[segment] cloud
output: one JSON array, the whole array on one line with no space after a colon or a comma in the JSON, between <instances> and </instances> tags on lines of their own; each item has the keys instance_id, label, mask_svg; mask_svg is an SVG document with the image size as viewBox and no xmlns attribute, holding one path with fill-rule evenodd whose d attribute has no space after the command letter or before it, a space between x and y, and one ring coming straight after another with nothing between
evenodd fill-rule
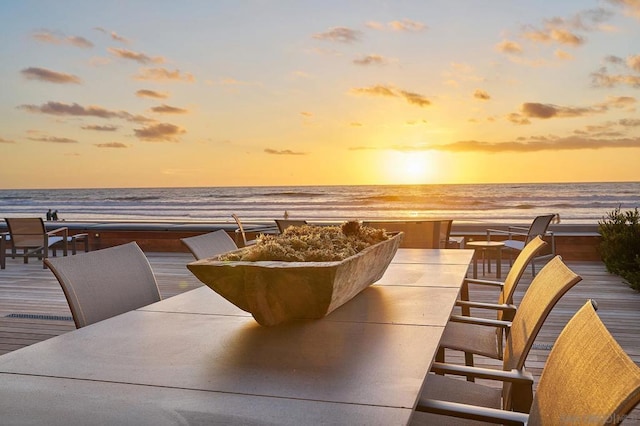
<instances>
[{"instance_id":1,"label":"cloud","mask_svg":"<svg viewBox=\"0 0 640 426\"><path fill-rule=\"evenodd\" d=\"M188 113L188 110L163 104L163 105L151 108L151 111L158 113L175 114L183 114Z\"/></svg>"},{"instance_id":2,"label":"cloud","mask_svg":"<svg viewBox=\"0 0 640 426\"><path fill-rule=\"evenodd\" d=\"M509 113L506 117L507 120L515 124L520 125L527 125L532 124L530 120L519 113Z\"/></svg>"},{"instance_id":3,"label":"cloud","mask_svg":"<svg viewBox=\"0 0 640 426\"><path fill-rule=\"evenodd\" d=\"M514 54L519 54L523 53L523 49L521 45L514 41L507 40L503 40L495 46L498 51L503 53Z\"/></svg>"},{"instance_id":4,"label":"cloud","mask_svg":"<svg viewBox=\"0 0 640 426\"><path fill-rule=\"evenodd\" d=\"M42 68L34 67L29 67L21 70L21 74L26 78L30 80L38 80L52 83L61 84L81 84L81 79L75 75L57 72L50 70Z\"/></svg>"},{"instance_id":5,"label":"cloud","mask_svg":"<svg viewBox=\"0 0 640 426\"><path fill-rule=\"evenodd\" d=\"M640 127L640 119L620 119L618 123L619 124L622 126L627 127Z\"/></svg>"},{"instance_id":6,"label":"cloud","mask_svg":"<svg viewBox=\"0 0 640 426\"><path fill-rule=\"evenodd\" d=\"M353 62L358 65L383 65L387 63L386 59L383 57L379 55L374 54L370 54L358 59L354 59Z\"/></svg>"},{"instance_id":7,"label":"cloud","mask_svg":"<svg viewBox=\"0 0 640 426\"><path fill-rule=\"evenodd\" d=\"M68 144L73 144L78 143L78 141L73 139L68 138L56 137L45 136L41 137L30 137L27 139L34 141L51 143Z\"/></svg>"},{"instance_id":8,"label":"cloud","mask_svg":"<svg viewBox=\"0 0 640 426\"><path fill-rule=\"evenodd\" d=\"M564 60L569 60L573 59L573 56L569 53L563 50L559 49L558 49L554 52L554 56L559 59Z\"/></svg>"},{"instance_id":9,"label":"cloud","mask_svg":"<svg viewBox=\"0 0 640 426\"><path fill-rule=\"evenodd\" d=\"M186 130L178 126L167 123L158 123L139 129L134 129L135 136L142 140L155 142L159 141L178 142L177 136L186 133Z\"/></svg>"},{"instance_id":10,"label":"cloud","mask_svg":"<svg viewBox=\"0 0 640 426\"><path fill-rule=\"evenodd\" d=\"M636 0L607 0L609 3L623 8L625 14L640 20L640 3Z\"/></svg>"},{"instance_id":11,"label":"cloud","mask_svg":"<svg viewBox=\"0 0 640 426\"><path fill-rule=\"evenodd\" d=\"M593 86L598 87L612 88L622 84L634 88L640 88L640 75L636 75L629 73L610 73L606 66L597 71L590 74ZM635 64L631 61L633 66Z\"/></svg>"},{"instance_id":12,"label":"cloud","mask_svg":"<svg viewBox=\"0 0 640 426\"><path fill-rule=\"evenodd\" d=\"M556 17L544 20L542 28L536 28L532 26L526 26L521 35L524 38L537 43L554 44L559 44L574 47L584 44L587 40L577 32L580 31L587 32L607 29L603 24L612 16L611 12L603 8L585 10L569 18Z\"/></svg>"},{"instance_id":13,"label":"cloud","mask_svg":"<svg viewBox=\"0 0 640 426\"><path fill-rule=\"evenodd\" d=\"M531 29L527 31L522 36L530 41L546 43L556 43L574 46L579 46L585 42L584 38L573 33L567 30L562 29L540 30Z\"/></svg>"},{"instance_id":14,"label":"cloud","mask_svg":"<svg viewBox=\"0 0 640 426\"><path fill-rule=\"evenodd\" d=\"M118 142L110 142L108 143L97 143L93 145L97 147L100 148L129 148L126 144Z\"/></svg>"},{"instance_id":15,"label":"cloud","mask_svg":"<svg viewBox=\"0 0 640 426\"><path fill-rule=\"evenodd\" d=\"M165 62L165 58L160 56L155 57L151 57L145 54L125 49L119 48L108 48L107 50L113 55L119 57L123 59L132 60L138 62L142 64L149 64L153 63L157 64L161 64Z\"/></svg>"},{"instance_id":16,"label":"cloud","mask_svg":"<svg viewBox=\"0 0 640 426\"><path fill-rule=\"evenodd\" d=\"M109 35L110 36L112 40L124 43L129 43L128 39L124 37L117 34L116 32L112 31L111 32L101 27L96 27L95 30L102 32Z\"/></svg>"},{"instance_id":17,"label":"cloud","mask_svg":"<svg viewBox=\"0 0 640 426\"><path fill-rule=\"evenodd\" d=\"M277 150L270 148L266 148L265 147L264 152L271 155L290 155L294 156L307 155L307 153L301 152L297 152L290 150Z\"/></svg>"},{"instance_id":18,"label":"cloud","mask_svg":"<svg viewBox=\"0 0 640 426\"><path fill-rule=\"evenodd\" d=\"M416 93L398 89L394 87L381 85L361 88L353 88L348 91L352 94L357 95L379 96L386 97L400 97L405 99L408 103L422 107L430 105L431 101L424 96Z\"/></svg>"},{"instance_id":19,"label":"cloud","mask_svg":"<svg viewBox=\"0 0 640 426\"><path fill-rule=\"evenodd\" d=\"M187 82L191 83L195 81L195 79L192 74L188 73L182 73L178 70L171 71L164 68L145 68L140 70L138 74L134 78L138 80L164 81L171 80Z\"/></svg>"},{"instance_id":20,"label":"cloud","mask_svg":"<svg viewBox=\"0 0 640 426\"><path fill-rule=\"evenodd\" d=\"M312 117L313 115L313 113L305 111L299 113L301 114L301 115L305 117Z\"/></svg>"},{"instance_id":21,"label":"cloud","mask_svg":"<svg viewBox=\"0 0 640 426\"><path fill-rule=\"evenodd\" d=\"M361 36L361 32L359 31L344 27L333 27L326 31L321 33L317 33L312 36L314 39L325 40L334 42L347 43L351 43L359 40Z\"/></svg>"},{"instance_id":22,"label":"cloud","mask_svg":"<svg viewBox=\"0 0 640 426\"><path fill-rule=\"evenodd\" d=\"M476 89L473 94L473 97L480 100L490 100L491 98L491 96L485 91L480 89Z\"/></svg>"},{"instance_id":23,"label":"cloud","mask_svg":"<svg viewBox=\"0 0 640 426\"><path fill-rule=\"evenodd\" d=\"M117 118L123 119L134 122L142 123L154 121L143 116L131 114L125 111L111 111L99 106L91 106L85 107L75 103L71 104L67 104L59 102L50 101L39 106L35 105L21 105L16 108L33 113L39 113L60 116L92 116L106 119Z\"/></svg>"},{"instance_id":24,"label":"cloud","mask_svg":"<svg viewBox=\"0 0 640 426\"><path fill-rule=\"evenodd\" d=\"M168 98L168 94L167 93L159 92L151 90L142 89L135 92L137 97L146 98L160 99L164 99Z\"/></svg>"},{"instance_id":25,"label":"cloud","mask_svg":"<svg viewBox=\"0 0 640 426\"><path fill-rule=\"evenodd\" d=\"M640 55L633 55L628 57L626 62L628 67L633 70L633 71L640 72Z\"/></svg>"},{"instance_id":26,"label":"cloud","mask_svg":"<svg viewBox=\"0 0 640 426\"><path fill-rule=\"evenodd\" d=\"M383 23L372 21L366 23L366 27L376 30L389 30L403 32L420 32L429 28L423 23L407 19L402 20L397 20L391 21L385 24Z\"/></svg>"},{"instance_id":27,"label":"cloud","mask_svg":"<svg viewBox=\"0 0 640 426\"><path fill-rule=\"evenodd\" d=\"M458 141L449 144L435 145L396 145L383 148L377 148L360 146L347 148L351 150L376 150L383 149L407 152L434 151L455 152L468 152L499 153L510 152L525 153L547 151L565 151L591 149L591 150L604 149L640 148L640 137L632 138L615 138L611 139L586 137L578 135L564 137L533 137L528 140L524 138L518 138L512 141L502 142L492 142L473 140Z\"/></svg>"},{"instance_id":28,"label":"cloud","mask_svg":"<svg viewBox=\"0 0 640 426\"><path fill-rule=\"evenodd\" d=\"M497 152L525 152L558 151L590 149L621 148L640 148L640 138L599 139L576 136L568 136L570 137L536 140L531 142L515 141L496 143L485 142L472 140L468 141L461 141L446 145L439 145L431 148L439 151L468 152L472 151L496 153Z\"/></svg>"},{"instance_id":29,"label":"cloud","mask_svg":"<svg viewBox=\"0 0 640 426\"><path fill-rule=\"evenodd\" d=\"M0 138L0 144L14 144L15 142L15 141L2 138Z\"/></svg>"},{"instance_id":30,"label":"cloud","mask_svg":"<svg viewBox=\"0 0 640 426\"><path fill-rule=\"evenodd\" d=\"M102 126L98 125L86 125L88 126L84 126L80 127L84 130L101 131L109 132L111 131L115 131L119 128L117 126L109 125Z\"/></svg>"},{"instance_id":31,"label":"cloud","mask_svg":"<svg viewBox=\"0 0 640 426\"><path fill-rule=\"evenodd\" d=\"M91 48L95 45L84 37L76 36L66 36L62 34L56 34L47 30L43 30L43 31L32 34L32 38L40 42L54 44L65 44L70 45L81 48Z\"/></svg>"},{"instance_id":32,"label":"cloud","mask_svg":"<svg viewBox=\"0 0 640 426\"><path fill-rule=\"evenodd\" d=\"M522 114L527 117L545 119L557 117L559 118L576 117L606 112L607 108L605 105L601 104L597 106L587 107L571 107L559 106L550 104L534 103L522 103L521 110Z\"/></svg>"}]
</instances>

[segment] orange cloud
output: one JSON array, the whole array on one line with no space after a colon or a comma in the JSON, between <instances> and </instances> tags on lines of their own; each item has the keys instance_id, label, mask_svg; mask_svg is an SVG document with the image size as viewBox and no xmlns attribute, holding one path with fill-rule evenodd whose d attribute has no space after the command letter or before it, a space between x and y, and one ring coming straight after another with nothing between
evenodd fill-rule
<instances>
[{"instance_id":1,"label":"orange cloud","mask_svg":"<svg viewBox=\"0 0 640 426\"><path fill-rule=\"evenodd\" d=\"M325 32L317 33L312 36L315 39L324 40L343 43L351 43L359 40L362 32L344 27L335 27L331 28Z\"/></svg>"},{"instance_id":2,"label":"orange cloud","mask_svg":"<svg viewBox=\"0 0 640 426\"><path fill-rule=\"evenodd\" d=\"M98 143L93 145L97 147L100 148L127 148L129 147L125 144L118 142L112 142L108 143Z\"/></svg>"},{"instance_id":3,"label":"orange cloud","mask_svg":"<svg viewBox=\"0 0 640 426\"><path fill-rule=\"evenodd\" d=\"M264 152L271 155L290 155L294 156L307 155L306 153L302 152L297 152L290 150L277 150L270 148L266 148L265 147Z\"/></svg>"},{"instance_id":4,"label":"orange cloud","mask_svg":"<svg viewBox=\"0 0 640 426\"><path fill-rule=\"evenodd\" d=\"M142 69L139 72L134 78L138 80L166 81L168 80L181 81L191 83L195 81L195 78L189 73L182 73L178 70L171 71L164 68L148 68Z\"/></svg>"},{"instance_id":5,"label":"orange cloud","mask_svg":"<svg viewBox=\"0 0 640 426\"><path fill-rule=\"evenodd\" d=\"M491 98L491 96L485 91L480 89L476 89L473 94L473 97L480 100L490 100Z\"/></svg>"},{"instance_id":6,"label":"orange cloud","mask_svg":"<svg viewBox=\"0 0 640 426\"><path fill-rule=\"evenodd\" d=\"M42 137L30 137L27 139L34 141L52 143L73 144L78 143L78 141L73 139L68 138L56 137L44 136Z\"/></svg>"},{"instance_id":7,"label":"orange cloud","mask_svg":"<svg viewBox=\"0 0 640 426\"><path fill-rule=\"evenodd\" d=\"M496 48L499 52L511 54L520 54L524 51L523 50L520 44L516 42L507 40L503 40L503 41L497 44Z\"/></svg>"},{"instance_id":8,"label":"orange cloud","mask_svg":"<svg viewBox=\"0 0 640 426\"><path fill-rule=\"evenodd\" d=\"M115 131L119 128L117 126L105 125L107 126L91 125L86 125L88 126L84 126L80 127L84 130L101 131L111 132L109 131Z\"/></svg>"},{"instance_id":9,"label":"orange cloud","mask_svg":"<svg viewBox=\"0 0 640 426\"><path fill-rule=\"evenodd\" d=\"M161 141L176 142L178 141L177 136L186 133L186 130L178 126L167 123L158 123L139 129L134 129L135 136L142 140L154 142Z\"/></svg>"},{"instance_id":10,"label":"orange cloud","mask_svg":"<svg viewBox=\"0 0 640 426\"><path fill-rule=\"evenodd\" d=\"M430 105L431 101L424 96L416 93L403 90L388 86L380 85L361 88L354 88L350 89L350 93L357 95L382 96L383 97L400 97L405 99L409 103L422 107Z\"/></svg>"},{"instance_id":11,"label":"orange cloud","mask_svg":"<svg viewBox=\"0 0 640 426\"><path fill-rule=\"evenodd\" d=\"M29 67L21 70L21 74L26 78L30 80L36 80L59 84L81 84L81 79L75 75L57 72L50 70L42 68L34 67Z\"/></svg>"},{"instance_id":12,"label":"orange cloud","mask_svg":"<svg viewBox=\"0 0 640 426\"><path fill-rule=\"evenodd\" d=\"M107 50L113 55L124 59L131 60L138 62L142 64L148 64L153 63L160 64L165 62L165 58L160 56L156 57L151 57L145 54L125 49L117 48L108 48Z\"/></svg>"},{"instance_id":13,"label":"orange cloud","mask_svg":"<svg viewBox=\"0 0 640 426\"><path fill-rule=\"evenodd\" d=\"M188 113L188 110L163 104L163 105L151 108L152 111L157 113L176 114L183 114Z\"/></svg>"},{"instance_id":14,"label":"orange cloud","mask_svg":"<svg viewBox=\"0 0 640 426\"><path fill-rule=\"evenodd\" d=\"M107 119L114 118L118 118L133 122L144 123L152 120L143 116L135 115L129 113L125 111L111 111L99 106L91 106L85 107L76 103L71 104L67 104L59 102L50 101L39 106L35 105L21 105L16 108L33 113L39 113L60 116L92 116Z\"/></svg>"},{"instance_id":15,"label":"orange cloud","mask_svg":"<svg viewBox=\"0 0 640 426\"><path fill-rule=\"evenodd\" d=\"M95 45L84 37L76 36L66 36L58 34L53 33L45 30L46 31L39 32L32 35L32 38L40 42L54 44L66 44L81 48L91 48Z\"/></svg>"},{"instance_id":16,"label":"orange cloud","mask_svg":"<svg viewBox=\"0 0 640 426\"><path fill-rule=\"evenodd\" d=\"M135 92L137 97L146 98L160 99L164 99L168 98L168 94L151 90L142 89Z\"/></svg>"},{"instance_id":17,"label":"orange cloud","mask_svg":"<svg viewBox=\"0 0 640 426\"><path fill-rule=\"evenodd\" d=\"M353 60L354 63L358 65L382 65L386 63L387 62L384 57L374 54L370 54L372 55L367 55L361 58Z\"/></svg>"}]
</instances>

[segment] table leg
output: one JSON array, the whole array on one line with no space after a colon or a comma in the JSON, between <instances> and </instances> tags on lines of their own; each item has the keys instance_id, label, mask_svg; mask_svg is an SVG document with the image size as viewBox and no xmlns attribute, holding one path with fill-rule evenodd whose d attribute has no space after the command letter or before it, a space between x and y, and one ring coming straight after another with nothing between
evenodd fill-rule
<instances>
[{"instance_id":1,"label":"table leg","mask_svg":"<svg viewBox=\"0 0 640 426\"><path fill-rule=\"evenodd\" d=\"M501 255L502 251L501 247L497 247L496 250L496 275L497 279L501 279Z\"/></svg>"},{"instance_id":2,"label":"table leg","mask_svg":"<svg viewBox=\"0 0 640 426\"><path fill-rule=\"evenodd\" d=\"M477 265L478 249L474 250L473 261L473 278L476 279L477 279Z\"/></svg>"},{"instance_id":3,"label":"table leg","mask_svg":"<svg viewBox=\"0 0 640 426\"><path fill-rule=\"evenodd\" d=\"M5 269L5 249L6 251L5 244L5 236L3 235L1 236L0 237L0 269Z\"/></svg>"}]
</instances>

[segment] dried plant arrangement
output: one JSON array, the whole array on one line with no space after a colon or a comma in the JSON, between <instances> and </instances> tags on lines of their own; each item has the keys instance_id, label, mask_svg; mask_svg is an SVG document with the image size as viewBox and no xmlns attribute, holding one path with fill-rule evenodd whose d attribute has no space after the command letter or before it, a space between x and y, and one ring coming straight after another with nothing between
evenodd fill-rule
<instances>
[{"instance_id":1,"label":"dried plant arrangement","mask_svg":"<svg viewBox=\"0 0 640 426\"><path fill-rule=\"evenodd\" d=\"M317 262L340 261L352 256L368 247L389 239L389 235L382 229L363 226L357 221L350 221L338 226L321 226L313 225L291 226L280 235L259 235L256 244L245 249L219 256L219 261L273 261L296 262Z\"/></svg>"}]
</instances>

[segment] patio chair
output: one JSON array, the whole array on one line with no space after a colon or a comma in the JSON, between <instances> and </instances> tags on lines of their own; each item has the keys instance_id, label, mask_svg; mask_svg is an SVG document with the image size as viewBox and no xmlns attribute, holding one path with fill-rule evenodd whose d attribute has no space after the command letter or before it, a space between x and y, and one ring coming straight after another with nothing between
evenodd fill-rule
<instances>
[{"instance_id":1,"label":"patio chair","mask_svg":"<svg viewBox=\"0 0 640 426\"><path fill-rule=\"evenodd\" d=\"M380 229L384 229L388 232L404 232L404 236L402 241L400 247L405 248L422 248L433 249L442 248L441 237L441 231L442 221L438 220L422 220L418 221L364 221L362 225Z\"/></svg>"},{"instance_id":2,"label":"patio chair","mask_svg":"<svg viewBox=\"0 0 640 426\"><path fill-rule=\"evenodd\" d=\"M447 349L461 351L471 354L484 356L494 359L503 360L508 347L503 345L503 336L512 334L513 324L525 321L522 326L532 327L526 323L531 317L531 312L537 313L540 309L546 317L562 295L582 279L573 273L564 266L560 256L556 256L538 273L529 286L516 310L513 305L504 307L508 311L515 311L512 321L498 320L471 317L462 315L452 315L449 322L446 326L440 342L440 348L437 357L439 361L444 359L443 351ZM502 309L497 304L495 309Z\"/></svg>"},{"instance_id":3,"label":"patio chair","mask_svg":"<svg viewBox=\"0 0 640 426\"><path fill-rule=\"evenodd\" d=\"M498 229L486 229L487 241L491 241L491 234L507 235L503 241L505 245L504 249L510 252L510 254L520 252L529 241L536 236L548 237L551 241L550 252L543 255L538 256L531 261L532 275L536 275L535 268L535 262L539 261L552 259L555 255L555 238L553 232L548 230L551 223L557 215L555 214L536 216L529 227L509 226L506 230Z\"/></svg>"},{"instance_id":4,"label":"patio chair","mask_svg":"<svg viewBox=\"0 0 640 426\"><path fill-rule=\"evenodd\" d=\"M548 357L527 414L428 398L421 399L418 410L432 414L415 413L411 424L442 424L444 418L433 416L437 414L494 423L538 425L547 424L620 424L640 401L640 369L611 335L595 312L594 302L588 300L566 325L556 341ZM487 373L482 378L511 382L513 386L532 386L534 378L517 371L501 372L501 378Z\"/></svg>"},{"instance_id":5,"label":"patio chair","mask_svg":"<svg viewBox=\"0 0 640 426\"><path fill-rule=\"evenodd\" d=\"M465 248L465 236L451 236L451 231L453 220L442 220L440 225L441 239L441 248Z\"/></svg>"},{"instance_id":6,"label":"patio chair","mask_svg":"<svg viewBox=\"0 0 640 426\"><path fill-rule=\"evenodd\" d=\"M582 279L569 268L557 257L547 264L532 283L523 300L512 322L484 320L477 323L479 327L492 331L496 328L508 328L503 360L503 370L524 373L525 362L531 348L539 332L550 312L564 294ZM531 401L532 387L528 385L518 386L507 384L501 389L469 382L474 380L484 371L493 371L489 369L481 369L468 366L456 366L436 362L432 369L436 374L430 374L425 382L418 406L426 399L442 399L455 402L464 402L509 410L528 411ZM467 383L441 374L467 375ZM462 374L463 370L470 374Z\"/></svg>"},{"instance_id":7,"label":"patio chair","mask_svg":"<svg viewBox=\"0 0 640 426\"><path fill-rule=\"evenodd\" d=\"M236 239L235 243L239 246L240 241L238 240L238 236L240 236L243 248L245 246L256 244L256 239L248 240L246 236L247 232L258 233L277 233L277 228L274 226L267 226L253 227L250 229L245 229L242 222L238 216L234 213L230 216L232 216L236 223L238 227L235 231Z\"/></svg>"},{"instance_id":8,"label":"patio chair","mask_svg":"<svg viewBox=\"0 0 640 426\"><path fill-rule=\"evenodd\" d=\"M55 249L54 245L61 242L63 245L63 255L66 256L68 249L68 242L72 241L72 237L69 237L67 227L62 227L49 231L46 230L44 222L41 218L5 218L8 230L8 239L5 235L3 246L11 245L11 255L13 259L17 256L23 256L25 265L30 257L36 257L40 259L46 259L49 255L50 250L55 256ZM0 267L4 268L6 252L1 252L2 259ZM18 254L18 250L22 250L22 254ZM46 267L43 262L43 268Z\"/></svg>"},{"instance_id":9,"label":"patio chair","mask_svg":"<svg viewBox=\"0 0 640 426\"><path fill-rule=\"evenodd\" d=\"M191 237L182 238L181 241L189 250L197 260L211 257L231 251L237 250L238 248L233 239L228 234L226 231L221 229L216 231Z\"/></svg>"},{"instance_id":10,"label":"patio chair","mask_svg":"<svg viewBox=\"0 0 640 426\"><path fill-rule=\"evenodd\" d=\"M463 315L470 316L472 308L490 309L497 311L497 321L512 321L517 308L513 305L513 298L517 286L529 263L547 243L538 235L528 243L516 258L506 277L504 282L489 280L466 278L461 289L461 297L455 304L460 307ZM469 327L466 323L456 322L449 322L445 328L445 332L441 340L441 346L437 356L438 360L444 362L444 348L455 346L459 347L460 343L468 339L472 339L477 331L474 327ZM500 290L496 304L474 302L469 300L469 285L479 285L493 287ZM486 329L482 329L482 335L488 335L486 339L491 340L491 358L502 359L503 349L502 345L503 339L503 329L497 328L495 336L495 345L493 345L493 336ZM465 354L465 365L473 365L473 352L468 350Z\"/></svg>"},{"instance_id":11,"label":"patio chair","mask_svg":"<svg viewBox=\"0 0 640 426\"><path fill-rule=\"evenodd\" d=\"M291 226L300 226L307 225L307 221L305 220L282 219L281 219L276 219L274 220L281 234L286 228L287 228Z\"/></svg>"},{"instance_id":12,"label":"patio chair","mask_svg":"<svg viewBox=\"0 0 640 426\"><path fill-rule=\"evenodd\" d=\"M81 328L105 319L157 302L161 299L155 277L146 256L135 241L126 244L68 257L50 258L44 260L62 287L77 328Z\"/></svg>"}]
</instances>

